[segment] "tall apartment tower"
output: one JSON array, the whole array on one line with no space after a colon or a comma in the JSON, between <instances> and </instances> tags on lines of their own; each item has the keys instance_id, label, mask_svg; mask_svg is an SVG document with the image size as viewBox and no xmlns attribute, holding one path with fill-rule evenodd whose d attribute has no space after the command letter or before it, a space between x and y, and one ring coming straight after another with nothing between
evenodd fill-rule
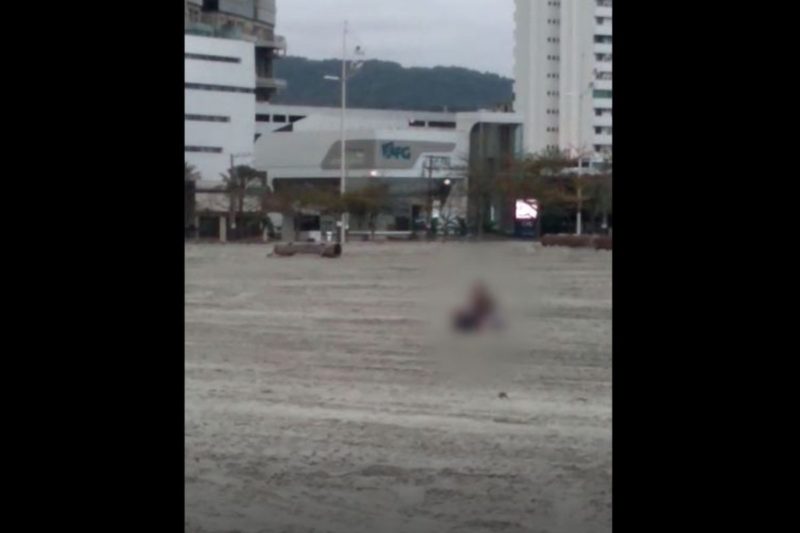
<instances>
[{"instance_id":1,"label":"tall apartment tower","mask_svg":"<svg viewBox=\"0 0 800 533\"><path fill-rule=\"evenodd\" d=\"M273 78L273 60L286 50L285 39L275 35L276 0L185 0L185 62L185 160L196 168L204 185L221 185L221 174L229 171L233 165L253 165L256 137L256 102L267 102L275 92L285 86L285 81Z\"/></svg>"},{"instance_id":2,"label":"tall apartment tower","mask_svg":"<svg viewBox=\"0 0 800 533\"><path fill-rule=\"evenodd\" d=\"M285 81L274 78L273 71L273 59L286 51L286 42L283 37L275 35L276 10L276 0L185 0L185 27L187 33L237 40L251 41L255 47L256 93L256 101L268 101L275 92L285 87Z\"/></svg>"},{"instance_id":3,"label":"tall apartment tower","mask_svg":"<svg viewBox=\"0 0 800 533\"><path fill-rule=\"evenodd\" d=\"M612 148L612 0L515 0L515 110L524 116L523 142L526 153L536 153L548 148L556 148L585 156L610 156Z\"/></svg>"}]
</instances>

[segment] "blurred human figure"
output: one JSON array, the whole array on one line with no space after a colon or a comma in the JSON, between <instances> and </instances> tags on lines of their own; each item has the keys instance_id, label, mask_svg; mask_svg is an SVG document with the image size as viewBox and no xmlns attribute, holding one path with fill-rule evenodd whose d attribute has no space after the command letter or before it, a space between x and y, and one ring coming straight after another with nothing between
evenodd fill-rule
<instances>
[{"instance_id":1,"label":"blurred human figure","mask_svg":"<svg viewBox=\"0 0 800 533\"><path fill-rule=\"evenodd\" d=\"M455 311L453 315L453 326L457 331L466 332L472 332L481 330L487 327L500 328L502 324L497 313L497 308L496 303L490 294L487 287L482 282L477 282L472 287L467 305Z\"/></svg>"}]
</instances>

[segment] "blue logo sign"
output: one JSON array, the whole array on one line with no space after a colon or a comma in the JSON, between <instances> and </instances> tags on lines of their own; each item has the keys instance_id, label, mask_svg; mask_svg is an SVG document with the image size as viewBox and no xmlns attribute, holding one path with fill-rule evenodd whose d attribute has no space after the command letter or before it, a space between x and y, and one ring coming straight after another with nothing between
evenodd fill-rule
<instances>
[{"instance_id":1,"label":"blue logo sign","mask_svg":"<svg viewBox=\"0 0 800 533\"><path fill-rule=\"evenodd\" d=\"M411 160L411 148L408 146L395 146L394 142L390 142L382 144L381 148L382 148L383 157L387 159L396 159Z\"/></svg>"}]
</instances>

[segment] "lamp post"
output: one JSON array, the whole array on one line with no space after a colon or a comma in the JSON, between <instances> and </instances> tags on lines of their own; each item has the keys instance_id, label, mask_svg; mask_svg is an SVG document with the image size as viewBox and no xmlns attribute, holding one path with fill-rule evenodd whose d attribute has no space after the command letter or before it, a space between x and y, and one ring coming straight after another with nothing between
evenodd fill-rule
<instances>
[{"instance_id":1,"label":"lamp post","mask_svg":"<svg viewBox=\"0 0 800 533\"><path fill-rule=\"evenodd\" d=\"M347 83L350 76L361 66L360 62L352 64L348 69L347 56L347 42L348 24L345 20L343 29L342 42L342 57L341 72L340 76L327 75L323 78L330 81L337 81L341 83L341 107L340 130L340 193L343 197L346 191L346 177L347 173L346 152L346 121L347 99ZM347 212L343 210L340 222L340 235L339 240L343 245L346 241L346 231L348 219ZM355 55L363 55L360 45L355 51Z\"/></svg>"}]
</instances>

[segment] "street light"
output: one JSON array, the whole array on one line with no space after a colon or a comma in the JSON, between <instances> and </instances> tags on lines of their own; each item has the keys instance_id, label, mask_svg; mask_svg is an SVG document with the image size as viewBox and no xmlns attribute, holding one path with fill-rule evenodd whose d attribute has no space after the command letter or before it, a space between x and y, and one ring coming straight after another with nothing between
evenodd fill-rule
<instances>
[{"instance_id":1,"label":"street light","mask_svg":"<svg viewBox=\"0 0 800 533\"><path fill-rule=\"evenodd\" d=\"M348 66L347 59L347 40L348 24L345 20L342 39L342 55L341 76L325 75L324 79L330 81L337 81L341 83L341 109L340 132L340 193L343 198L346 190L346 176L347 172L346 159L346 125L347 81L362 65L361 61L354 63ZM348 217L344 210L341 216L340 244L346 243L346 233ZM355 50L355 55L364 55L361 47L357 46Z\"/></svg>"}]
</instances>

